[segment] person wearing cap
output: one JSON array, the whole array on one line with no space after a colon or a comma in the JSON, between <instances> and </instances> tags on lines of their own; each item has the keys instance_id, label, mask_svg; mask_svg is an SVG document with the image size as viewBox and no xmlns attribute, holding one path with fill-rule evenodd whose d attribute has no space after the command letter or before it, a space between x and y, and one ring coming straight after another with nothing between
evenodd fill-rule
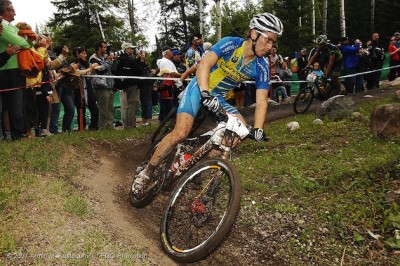
<instances>
[{"instance_id":1,"label":"person wearing cap","mask_svg":"<svg viewBox=\"0 0 400 266\"><path fill-rule=\"evenodd\" d=\"M247 124L237 109L226 102L224 96L245 80L255 80L257 100L255 110L254 126L251 130L250 136L257 141L263 141L266 137L263 129L267 114L269 85L270 79L268 63L264 56L268 53L277 42L283 31L282 21L274 15L269 13L254 15L249 24L249 32L246 39L238 37L225 37L213 46L201 61L197 69L196 74L182 94L178 108L175 127L172 132L165 136L158 145L146 167L135 176L131 189L138 199L144 196L149 186L152 182L152 177L158 164L168 155L171 150L189 135L196 116L202 105L217 114L222 107L226 112L236 115L243 123Z\"/></svg>"},{"instance_id":2,"label":"person wearing cap","mask_svg":"<svg viewBox=\"0 0 400 266\"><path fill-rule=\"evenodd\" d=\"M186 67L183 63L181 58L182 52L180 50L176 49L172 51L173 57L172 56L172 61L174 64L178 72L179 73L181 74L185 72L187 68Z\"/></svg>"},{"instance_id":3,"label":"person wearing cap","mask_svg":"<svg viewBox=\"0 0 400 266\"><path fill-rule=\"evenodd\" d=\"M155 88L159 94L160 102L160 107L159 120L161 123L164 119L166 117L173 107L174 101L173 103L174 97L175 85L173 80L167 80L158 80L155 84ZM162 68L158 74L159 77L167 78L171 78L172 77L168 68Z\"/></svg>"},{"instance_id":4,"label":"person wearing cap","mask_svg":"<svg viewBox=\"0 0 400 266\"><path fill-rule=\"evenodd\" d=\"M328 42L328 37L325 35L319 35L316 39L316 44L317 46L314 53L309 60L307 64L306 68L311 68L309 67L315 63L313 62L318 62L325 75L321 82L323 86L320 88L325 88L324 79L328 78L330 77L337 93L340 93L340 87L341 89L339 78L341 69L342 61L342 55L338 47Z\"/></svg>"},{"instance_id":5,"label":"person wearing cap","mask_svg":"<svg viewBox=\"0 0 400 266\"><path fill-rule=\"evenodd\" d=\"M174 49L169 46L164 46L162 49L162 53L163 57L159 60L157 61L157 65L158 69L167 68L170 72L170 76L173 78L180 78L181 76L172 60L173 58L173 51ZM175 81L175 85L178 89L184 85L178 80Z\"/></svg>"},{"instance_id":6,"label":"person wearing cap","mask_svg":"<svg viewBox=\"0 0 400 266\"><path fill-rule=\"evenodd\" d=\"M129 79L123 79L119 81L120 85L118 89L120 89L121 114L122 118L122 123L125 129L133 128L136 127L136 113L139 108L140 99L139 80L135 79L127 78ZM121 47L124 52L118 60L117 71L117 75L124 76L143 76L144 71L140 63L140 59L135 56L135 50L136 46L131 43L127 42L123 42Z\"/></svg>"},{"instance_id":7,"label":"person wearing cap","mask_svg":"<svg viewBox=\"0 0 400 266\"><path fill-rule=\"evenodd\" d=\"M180 50L176 49L171 53L173 53L173 57L172 61L176 67L177 71L181 74L181 78L183 74L187 69L181 58L182 53ZM183 90L185 86L183 84L185 83L181 82L183 86L179 87L174 86L175 88L174 95L174 104L176 104L179 100L178 101L178 96Z\"/></svg>"},{"instance_id":8,"label":"person wearing cap","mask_svg":"<svg viewBox=\"0 0 400 266\"><path fill-rule=\"evenodd\" d=\"M301 81L305 81L307 76L306 72L304 71L306 68L308 61L307 53L307 49L304 47L302 48L301 48L297 58L295 59L296 61L296 66L294 70L292 67L292 72L294 72L296 73L299 80ZM299 84L299 88L300 90L308 85L306 84L308 83L303 82Z\"/></svg>"},{"instance_id":9,"label":"person wearing cap","mask_svg":"<svg viewBox=\"0 0 400 266\"><path fill-rule=\"evenodd\" d=\"M356 42L353 46L350 42L350 39L347 37L341 37L341 43L340 48L343 58L343 75L352 75L356 74L359 68L360 63L359 62L359 58L360 42ZM354 76L345 78L345 85L347 93L361 92L364 89L360 87L356 87L356 76Z\"/></svg>"}]
</instances>

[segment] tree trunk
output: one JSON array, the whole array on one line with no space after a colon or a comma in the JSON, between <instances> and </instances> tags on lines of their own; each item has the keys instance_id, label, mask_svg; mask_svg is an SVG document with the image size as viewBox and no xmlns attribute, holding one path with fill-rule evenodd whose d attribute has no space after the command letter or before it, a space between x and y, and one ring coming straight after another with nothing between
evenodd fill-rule
<instances>
[{"instance_id":1,"label":"tree trunk","mask_svg":"<svg viewBox=\"0 0 400 266\"><path fill-rule=\"evenodd\" d=\"M315 27L315 0L312 0L312 34L314 37L316 32Z\"/></svg>"},{"instance_id":2,"label":"tree trunk","mask_svg":"<svg viewBox=\"0 0 400 266\"><path fill-rule=\"evenodd\" d=\"M134 36L136 34L136 30L135 15L135 9L134 5L133 0L128 0L128 9L129 23L131 32Z\"/></svg>"},{"instance_id":3,"label":"tree trunk","mask_svg":"<svg viewBox=\"0 0 400 266\"><path fill-rule=\"evenodd\" d=\"M222 31L221 26L222 22L221 15L221 7L220 5L221 1L219 0L215 0L216 2L217 19L217 39L218 41L221 40L221 29Z\"/></svg>"},{"instance_id":4,"label":"tree trunk","mask_svg":"<svg viewBox=\"0 0 400 266\"><path fill-rule=\"evenodd\" d=\"M345 15L345 11L344 0L340 0L340 19L341 35L342 37L346 36L346 30Z\"/></svg>"},{"instance_id":5,"label":"tree trunk","mask_svg":"<svg viewBox=\"0 0 400 266\"><path fill-rule=\"evenodd\" d=\"M371 23L370 27L371 33L372 34L374 33L374 29L375 13L375 0L371 0Z\"/></svg>"},{"instance_id":6,"label":"tree trunk","mask_svg":"<svg viewBox=\"0 0 400 266\"><path fill-rule=\"evenodd\" d=\"M324 0L323 5L323 33L326 34L327 34L327 20L328 4L328 0Z\"/></svg>"}]
</instances>

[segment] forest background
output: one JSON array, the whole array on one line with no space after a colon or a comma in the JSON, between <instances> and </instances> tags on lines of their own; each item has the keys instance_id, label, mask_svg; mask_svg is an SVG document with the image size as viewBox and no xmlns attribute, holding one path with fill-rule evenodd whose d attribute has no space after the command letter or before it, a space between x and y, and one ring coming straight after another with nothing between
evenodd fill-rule
<instances>
[{"instance_id":1,"label":"forest background","mask_svg":"<svg viewBox=\"0 0 400 266\"><path fill-rule=\"evenodd\" d=\"M386 47L393 33L400 30L399 12L400 8L400 1L382 0L354 0L350 1L338 0L280 0L240 1L182 0L141 0L139 10L137 1L131 0L54 0L50 2L57 8L55 14L44 27L36 31L50 33L53 37L55 45L67 45L71 47L85 46L92 53L95 41L103 39L112 46L114 50L119 50L120 44L124 41L132 42L151 53L149 59L153 62L161 56L160 48L164 45L180 48L183 52L187 50L187 41L190 35L202 31L204 40L213 43L217 41L218 14L216 2L220 2L221 9L221 36L247 36L249 19L256 13L267 12L275 13L284 23L284 34L279 40L279 51L282 55L293 57L294 53L302 47L311 48L316 35L326 33L333 44L338 42L342 34L340 26L341 15L340 8L344 2L346 36L355 39L361 39L364 43L369 40L373 32L378 32L381 37L381 44ZM151 21L157 21L158 29L154 32L156 44L150 45L148 33L143 32L143 26ZM312 5L313 1L315 9L315 35L312 29ZM199 11L200 1L202 1L203 10L210 10L207 14ZM138 12L146 12L149 16L138 16ZM160 7L161 13L155 13L156 6ZM326 6L327 16L323 15ZM203 17L201 24L199 18Z\"/></svg>"}]
</instances>

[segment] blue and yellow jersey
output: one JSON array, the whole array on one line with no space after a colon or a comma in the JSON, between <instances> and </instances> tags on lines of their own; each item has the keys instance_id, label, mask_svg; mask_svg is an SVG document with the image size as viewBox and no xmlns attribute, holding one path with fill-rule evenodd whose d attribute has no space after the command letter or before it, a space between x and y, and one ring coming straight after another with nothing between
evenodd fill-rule
<instances>
[{"instance_id":1,"label":"blue and yellow jersey","mask_svg":"<svg viewBox=\"0 0 400 266\"><path fill-rule=\"evenodd\" d=\"M210 94L218 98L221 106L228 112L234 114L240 113L235 108L226 102L225 96L242 82L246 80L254 79L255 83L256 89L260 89L269 90L269 65L266 59L257 57L247 62L243 66L244 56L244 39L236 37L225 37L211 48L208 52L214 52L219 58L216 64L211 70L209 81L209 86ZM187 113L195 117L200 107L201 96L196 77L195 76L184 91L181 98L177 113Z\"/></svg>"},{"instance_id":2,"label":"blue and yellow jersey","mask_svg":"<svg viewBox=\"0 0 400 266\"><path fill-rule=\"evenodd\" d=\"M221 95L225 96L228 92L238 86L242 81L254 79L255 83L256 89L269 89L269 65L266 59L257 57L243 65L244 55L244 43L245 39L236 37L226 37L211 47L210 51L214 52L219 58L216 65L211 70L209 88L212 95Z\"/></svg>"}]
</instances>

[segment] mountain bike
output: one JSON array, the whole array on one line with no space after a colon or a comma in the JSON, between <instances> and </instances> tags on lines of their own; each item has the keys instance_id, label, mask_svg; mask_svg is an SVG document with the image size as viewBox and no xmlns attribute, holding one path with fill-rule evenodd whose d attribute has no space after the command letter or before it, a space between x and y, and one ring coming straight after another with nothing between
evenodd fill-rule
<instances>
[{"instance_id":1,"label":"mountain bike","mask_svg":"<svg viewBox=\"0 0 400 266\"><path fill-rule=\"evenodd\" d=\"M160 124L156 130L153 134L151 138L151 143L157 143L163 139L166 135L172 131L175 126L176 122L176 118L177 114L178 104L176 104ZM197 115L195 119L190 133L192 133L198 129L201 126L205 119L207 114L207 110L202 107Z\"/></svg>"},{"instance_id":2,"label":"mountain bike","mask_svg":"<svg viewBox=\"0 0 400 266\"><path fill-rule=\"evenodd\" d=\"M336 89L331 79L320 78L314 74L310 73L311 71L308 72L307 79L308 83L307 86L301 89L295 98L293 107L295 113L300 114L306 112L313 102L314 98L323 101L327 100L333 96L341 94L346 95L346 90L344 85L341 81L340 89Z\"/></svg>"},{"instance_id":3,"label":"mountain bike","mask_svg":"<svg viewBox=\"0 0 400 266\"><path fill-rule=\"evenodd\" d=\"M188 138L180 144L157 166L152 178L152 183L140 198L131 188L130 199L132 206L140 208L147 206L160 192L164 188L176 183L162 214L160 230L160 238L164 251L175 260L182 262L192 262L200 260L209 255L222 241L228 233L234 222L240 207L241 184L239 176L232 165L228 160L232 149L250 133L250 128L244 124L236 117L226 113L222 108L217 116L220 122L213 130L193 138ZM151 156L150 154L146 161L137 168L136 172L139 173L148 162ZM211 158L204 158L212 151L216 151L221 155Z\"/></svg>"}]
</instances>

